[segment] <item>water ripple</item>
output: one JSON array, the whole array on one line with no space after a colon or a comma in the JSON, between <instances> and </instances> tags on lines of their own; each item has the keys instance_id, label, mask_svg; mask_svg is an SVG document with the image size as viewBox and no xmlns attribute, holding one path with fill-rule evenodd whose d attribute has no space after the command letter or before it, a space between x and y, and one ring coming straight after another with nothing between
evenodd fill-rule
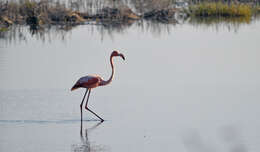
<instances>
[{"instance_id":1,"label":"water ripple","mask_svg":"<svg viewBox=\"0 0 260 152\"><path fill-rule=\"evenodd\" d=\"M76 123L80 122L80 119L70 119L66 120L0 120L0 124L15 123L30 124L39 124L54 123L60 124L69 123ZM88 120L82 120L85 121L100 121L97 119L90 119Z\"/></svg>"}]
</instances>

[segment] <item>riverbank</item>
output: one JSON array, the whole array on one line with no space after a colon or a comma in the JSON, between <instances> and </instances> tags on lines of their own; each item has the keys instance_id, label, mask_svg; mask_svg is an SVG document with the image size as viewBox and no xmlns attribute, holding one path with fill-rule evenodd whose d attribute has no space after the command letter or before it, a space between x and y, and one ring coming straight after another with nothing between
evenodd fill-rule
<instances>
[{"instance_id":1,"label":"riverbank","mask_svg":"<svg viewBox=\"0 0 260 152\"><path fill-rule=\"evenodd\" d=\"M142 19L146 20L150 20L167 24L173 24L177 23L175 18L175 14L181 12L186 17L190 16L194 18L207 18L211 17L218 18L218 17L225 18L247 18L242 20L249 21L253 14L256 14L260 12L260 7L247 3L231 3L231 4L219 2L206 2L195 4L189 4L189 7L185 8L179 8L173 5L163 8L159 7L142 13L136 13L126 6L117 7L105 7L98 9L94 14L90 14L87 10L85 11L74 10L74 9L69 7L62 3L58 2L54 2L46 0L41 0L37 1L33 0L22 0L18 2L0 2L0 31L2 32L6 31L8 27L14 24L28 25L36 29L48 25L58 25L73 26L83 24L90 22L94 22L98 24L111 25L127 24L131 24L134 20L138 20Z\"/></svg>"},{"instance_id":2,"label":"riverbank","mask_svg":"<svg viewBox=\"0 0 260 152\"><path fill-rule=\"evenodd\" d=\"M132 10L126 7L120 8L108 8L110 7L103 8L93 15L86 13L88 12L83 12L75 11L70 8L66 7L65 4L59 3L54 3L50 1L45 0L35 1L24 0L19 2L0 2L0 23L2 27L7 27L13 24L25 24L34 26L49 25L72 25L70 26L76 25L83 24L88 21L93 20L100 20L104 21L111 20L111 21L115 20L119 21L131 19L139 19L139 16L132 12Z\"/></svg>"}]
</instances>

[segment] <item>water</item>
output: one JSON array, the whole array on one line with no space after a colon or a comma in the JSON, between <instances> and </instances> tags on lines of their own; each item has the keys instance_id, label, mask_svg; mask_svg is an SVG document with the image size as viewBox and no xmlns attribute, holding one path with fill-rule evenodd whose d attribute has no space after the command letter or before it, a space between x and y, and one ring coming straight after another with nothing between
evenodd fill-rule
<instances>
[{"instance_id":1,"label":"water","mask_svg":"<svg viewBox=\"0 0 260 152\"><path fill-rule=\"evenodd\" d=\"M38 152L95 151L109 151L118 152L147 151L210 152L232 152L255 152L260 150L259 115L260 84L259 55L259 49L258 42L260 38L259 21L255 21L249 24L235 25L220 24L216 25L197 25L185 23L176 25L154 24L143 24L142 26L138 23L123 28L105 29L101 26L85 25L76 27L67 32L51 30L47 32L31 35L27 27L19 27L22 33L17 34L20 38L1 39L0 60L0 151ZM87 74L99 74L105 79L109 78L111 71L109 63L109 56L113 49L120 50L126 57L125 61L115 57L115 77L111 85L94 89L91 94L89 104L91 108L107 121L100 124L98 119L88 112L83 112L84 119L81 135L80 131L80 112L79 105L85 90L81 89L70 93L70 89L77 79Z\"/></svg>"}]
</instances>

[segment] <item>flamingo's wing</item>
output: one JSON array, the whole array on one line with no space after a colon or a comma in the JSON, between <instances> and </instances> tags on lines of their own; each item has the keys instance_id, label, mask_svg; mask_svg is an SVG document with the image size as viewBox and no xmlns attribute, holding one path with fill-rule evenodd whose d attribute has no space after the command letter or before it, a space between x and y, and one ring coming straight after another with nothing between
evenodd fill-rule
<instances>
[{"instance_id":1,"label":"flamingo's wing","mask_svg":"<svg viewBox=\"0 0 260 152\"><path fill-rule=\"evenodd\" d=\"M82 87L87 88L91 88L91 87L99 82L99 77L95 76L87 76L80 78L76 83L71 89L71 91L72 91L78 88Z\"/></svg>"}]
</instances>

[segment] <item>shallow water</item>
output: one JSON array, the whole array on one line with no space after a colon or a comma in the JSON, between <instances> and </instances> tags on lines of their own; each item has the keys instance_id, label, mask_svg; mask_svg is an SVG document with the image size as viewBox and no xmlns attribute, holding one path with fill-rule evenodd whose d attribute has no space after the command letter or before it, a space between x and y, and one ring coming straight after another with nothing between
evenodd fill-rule
<instances>
[{"instance_id":1,"label":"shallow water","mask_svg":"<svg viewBox=\"0 0 260 152\"><path fill-rule=\"evenodd\" d=\"M126 151L143 151L214 152L218 151L229 152L234 151L247 152L260 151L259 115L260 83L259 57L260 21L250 23L236 27L224 25L212 26L195 26L187 23L175 25L155 25L146 24L142 27L135 24L123 30L116 30L110 31L98 26L86 25L77 27L64 34L31 35L27 32L23 35L26 39L13 40L1 42L0 55L0 151L42 152L53 151L57 152L76 151L111 151L115 152ZM94 89L90 97L90 107L107 121L100 124L90 112L84 112L83 131L80 135L80 111L79 106L84 92L83 88L70 93L71 87L79 77L89 74L98 74L107 79L110 75L109 55L113 49L117 49L126 55L126 62L116 57L115 62L116 74L111 85ZM27 26L20 29L28 32Z\"/></svg>"}]
</instances>

